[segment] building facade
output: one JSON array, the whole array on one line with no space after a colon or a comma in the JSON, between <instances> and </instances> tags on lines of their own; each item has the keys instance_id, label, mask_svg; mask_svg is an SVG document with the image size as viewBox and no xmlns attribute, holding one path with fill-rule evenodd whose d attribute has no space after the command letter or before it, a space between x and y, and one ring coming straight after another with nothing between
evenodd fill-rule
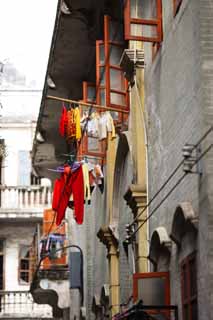
<instances>
[{"instance_id":1,"label":"building facade","mask_svg":"<svg viewBox=\"0 0 213 320\"><path fill-rule=\"evenodd\" d=\"M8 63L4 65L4 70L0 89L2 106L0 124L1 147L0 190L0 219L1 223L0 230L1 255L0 272L0 317L13 319L24 318L44 319L52 318L52 309L48 306L40 306L34 302L29 290L33 274L32 266L34 257L32 254L32 245L34 233L40 233L43 215L43 208L48 207L51 202L51 192L50 185L36 176L31 167L31 149L36 126L37 106L40 100L41 91L25 87L25 78L18 73L14 66Z\"/></svg>"},{"instance_id":2,"label":"building facade","mask_svg":"<svg viewBox=\"0 0 213 320\"><path fill-rule=\"evenodd\" d=\"M179 314L179 319L209 319L212 301L211 252L212 162L212 95L211 82L212 58L211 15L212 7L209 1L175 0L164 0L141 1L137 0L115 1L67 1L59 2L43 97L33 147L33 165L38 174L54 180L59 176L46 168L55 168L75 156L77 162L89 159L92 164L101 164L104 177L104 191L96 187L92 194L90 206L85 204L84 225L76 225L73 209L67 209L68 234L70 245L80 245L84 256L84 303L81 291L70 289L70 318L100 319L129 317L128 310L140 300L146 305L159 305L157 309L147 312L163 319L172 319ZM68 111L78 104L82 118L84 112L89 110L89 117L94 109L101 114L105 111L111 111L116 134L110 129L106 137L97 139L88 132L86 123L81 140L73 144L59 135L59 126L62 103ZM42 144L37 141L38 133L43 136Z\"/></svg>"}]
</instances>

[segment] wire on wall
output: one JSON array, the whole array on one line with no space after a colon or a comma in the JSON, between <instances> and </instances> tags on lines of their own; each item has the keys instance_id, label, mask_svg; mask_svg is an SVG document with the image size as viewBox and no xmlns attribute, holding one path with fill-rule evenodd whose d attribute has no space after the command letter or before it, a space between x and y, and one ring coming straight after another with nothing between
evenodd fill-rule
<instances>
[{"instance_id":1,"label":"wire on wall","mask_svg":"<svg viewBox=\"0 0 213 320\"><path fill-rule=\"evenodd\" d=\"M185 160L183 159L177 166L169 176L160 188L150 200L147 205L143 208L135 218L131 224L129 225L131 226L135 224L140 216L141 216L152 203L166 186L175 175L180 168L183 164ZM195 150L204 140L213 130L213 126L211 126L199 140L194 146L193 144L192 150Z\"/></svg>"},{"instance_id":2,"label":"wire on wall","mask_svg":"<svg viewBox=\"0 0 213 320\"><path fill-rule=\"evenodd\" d=\"M176 183L170 190L166 195L160 202L151 212L148 216L135 230L131 235L130 238L131 240L136 234L143 226L154 214L167 199L173 192L176 188L184 179L188 174L188 172L185 172L179 179ZM195 161L192 166L193 167L210 151L213 146L213 144L210 144L205 150Z\"/></svg>"}]
</instances>

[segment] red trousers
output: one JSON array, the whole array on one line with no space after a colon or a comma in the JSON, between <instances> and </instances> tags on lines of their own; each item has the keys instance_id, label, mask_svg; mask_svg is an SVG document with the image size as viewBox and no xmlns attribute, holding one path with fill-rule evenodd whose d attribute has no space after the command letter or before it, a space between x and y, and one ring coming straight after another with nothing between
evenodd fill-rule
<instances>
[{"instance_id":1,"label":"red trousers","mask_svg":"<svg viewBox=\"0 0 213 320\"><path fill-rule=\"evenodd\" d=\"M73 194L74 207L75 219L78 224L83 224L84 206L84 184L83 179L82 166L74 172L67 174L62 172L60 179L57 179L55 182L53 193L52 209L57 212L56 223L59 226L65 216L65 212L69 202L71 194Z\"/></svg>"}]
</instances>

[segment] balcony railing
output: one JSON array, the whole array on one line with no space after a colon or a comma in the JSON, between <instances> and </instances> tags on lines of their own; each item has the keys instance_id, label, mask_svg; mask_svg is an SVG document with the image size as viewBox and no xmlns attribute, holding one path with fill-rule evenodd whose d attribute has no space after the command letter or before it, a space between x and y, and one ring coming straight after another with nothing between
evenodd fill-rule
<instances>
[{"instance_id":1,"label":"balcony railing","mask_svg":"<svg viewBox=\"0 0 213 320\"><path fill-rule=\"evenodd\" d=\"M0 188L0 208L5 209L23 209L38 208L42 207L42 208L50 206L51 202L52 193L50 187L38 186L7 186L1 185Z\"/></svg>"},{"instance_id":2,"label":"balcony railing","mask_svg":"<svg viewBox=\"0 0 213 320\"><path fill-rule=\"evenodd\" d=\"M12 319L19 318L27 317L28 319L39 318L52 318L52 308L48 305L40 305L33 302L33 299L31 295L28 291L0 291L0 318L4 318L3 317Z\"/></svg>"}]
</instances>

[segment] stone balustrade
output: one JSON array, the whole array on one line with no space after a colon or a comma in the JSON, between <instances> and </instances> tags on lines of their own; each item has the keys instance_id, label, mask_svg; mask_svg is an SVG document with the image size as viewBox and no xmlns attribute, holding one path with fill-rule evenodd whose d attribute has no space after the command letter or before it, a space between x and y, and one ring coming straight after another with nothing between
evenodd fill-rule
<instances>
[{"instance_id":1,"label":"stone balustrade","mask_svg":"<svg viewBox=\"0 0 213 320\"><path fill-rule=\"evenodd\" d=\"M51 319L52 317L52 308L48 305L42 305L34 303L31 295L30 292L26 291L0 291L0 318L16 319L20 318L27 317L27 319L38 319L43 318L47 319L47 318Z\"/></svg>"},{"instance_id":2,"label":"stone balustrade","mask_svg":"<svg viewBox=\"0 0 213 320\"><path fill-rule=\"evenodd\" d=\"M42 186L9 186L1 185L0 188L0 208L5 209L15 209L30 208L49 207L51 203L52 193L51 189L50 187Z\"/></svg>"}]
</instances>

